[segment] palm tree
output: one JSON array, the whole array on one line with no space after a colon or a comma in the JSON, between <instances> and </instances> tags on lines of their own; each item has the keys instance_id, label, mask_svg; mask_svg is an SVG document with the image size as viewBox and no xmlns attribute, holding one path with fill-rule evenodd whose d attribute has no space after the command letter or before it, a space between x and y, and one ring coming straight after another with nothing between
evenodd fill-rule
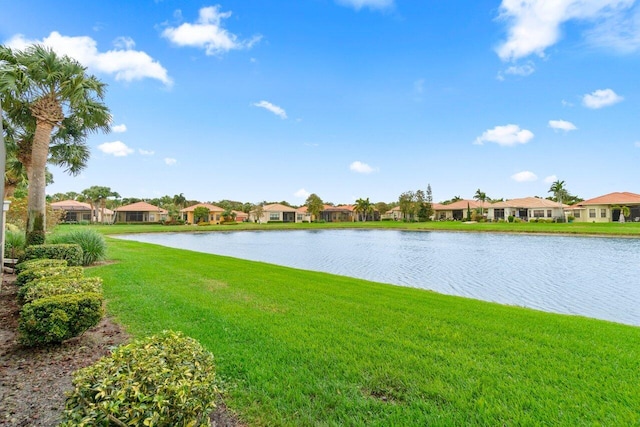
<instances>
[{"instance_id":1,"label":"palm tree","mask_svg":"<svg viewBox=\"0 0 640 427\"><path fill-rule=\"evenodd\" d=\"M373 206L371 202L370 203L369 198L364 199L360 198L356 200L356 205L354 209L355 212L361 214L361 218L363 222L366 222L369 213L373 210Z\"/></svg>"},{"instance_id":2,"label":"palm tree","mask_svg":"<svg viewBox=\"0 0 640 427\"><path fill-rule=\"evenodd\" d=\"M548 192L550 192L554 194L554 199L561 204L564 197L568 194L566 188L564 187L565 181L555 180L557 181L553 182Z\"/></svg>"},{"instance_id":3,"label":"palm tree","mask_svg":"<svg viewBox=\"0 0 640 427\"><path fill-rule=\"evenodd\" d=\"M14 113L28 111L35 121L35 127L31 150L31 168L27 170L29 185L28 193L27 244L43 243L45 230L45 172L54 130L63 128L63 122L81 132L82 136L99 130L108 131L111 118L109 111L102 101L104 97L105 85L94 76L86 74L86 68L67 56L60 57L52 50L36 44L22 51L15 51L4 46L0 47L0 91L3 97L7 97Z\"/></svg>"},{"instance_id":4,"label":"palm tree","mask_svg":"<svg viewBox=\"0 0 640 427\"><path fill-rule=\"evenodd\" d=\"M474 196L474 199L480 202L482 202L483 205L481 205L480 209L480 213L482 216L483 212L483 206L487 199L487 196L485 192L483 192L479 189L478 188Z\"/></svg>"},{"instance_id":5,"label":"palm tree","mask_svg":"<svg viewBox=\"0 0 640 427\"><path fill-rule=\"evenodd\" d=\"M630 215L630 209L628 206L620 205L615 205L611 207L611 211L618 210L620 211L618 222L625 222L625 217L629 217Z\"/></svg>"}]
</instances>

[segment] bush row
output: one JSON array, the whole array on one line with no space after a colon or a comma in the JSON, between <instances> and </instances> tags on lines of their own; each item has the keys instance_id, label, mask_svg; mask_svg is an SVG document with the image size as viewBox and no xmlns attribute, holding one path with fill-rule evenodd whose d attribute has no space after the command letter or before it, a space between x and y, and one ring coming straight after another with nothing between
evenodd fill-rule
<instances>
[{"instance_id":1,"label":"bush row","mask_svg":"<svg viewBox=\"0 0 640 427\"><path fill-rule=\"evenodd\" d=\"M215 385L215 369L213 355L207 351L195 340L172 331L165 331L158 335L138 340L115 349L111 355L103 358L93 365L79 370L74 374L73 383L74 389L68 396L61 426L128 425L169 426L209 426L209 415L215 407L214 398L218 391Z\"/></svg>"},{"instance_id":2,"label":"bush row","mask_svg":"<svg viewBox=\"0 0 640 427\"><path fill-rule=\"evenodd\" d=\"M19 325L20 341L26 346L34 346L58 343L79 335L99 322L103 315L102 281L98 278L84 278L83 268L77 266L82 258L82 251L78 245L62 244L58 245L39 245L28 247L24 257L28 259L17 266L18 274L16 282L20 287L18 296L23 304L20 314ZM51 255L51 259L46 255Z\"/></svg>"}]
</instances>

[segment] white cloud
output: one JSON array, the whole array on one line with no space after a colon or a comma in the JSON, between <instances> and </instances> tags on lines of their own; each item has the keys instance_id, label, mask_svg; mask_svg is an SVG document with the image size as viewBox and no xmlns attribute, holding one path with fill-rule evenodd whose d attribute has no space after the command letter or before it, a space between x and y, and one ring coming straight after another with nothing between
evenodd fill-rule
<instances>
[{"instance_id":1,"label":"white cloud","mask_svg":"<svg viewBox=\"0 0 640 427\"><path fill-rule=\"evenodd\" d=\"M294 196L298 198L302 198L304 199L308 198L311 193L310 193L303 188L300 189L294 193Z\"/></svg>"},{"instance_id":2,"label":"white cloud","mask_svg":"<svg viewBox=\"0 0 640 427\"><path fill-rule=\"evenodd\" d=\"M521 76L529 76L535 72L535 68L533 63L529 62L529 63L521 65L516 65L508 67L505 71L505 75L506 74Z\"/></svg>"},{"instance_id":3,"label":"white cloud","mask_svg":"<svg viewBox=\"0 0 640 427\"><path fill-rule=\"evenodd\" d=\"M287 117L286 111L282 108L267 101L263 100L262 101L252 104L254 106L265 109L282 118L282 119L286 119Z\"/></svg>"},{"instance_id":4,"label":"white cloud","mask_svg":"<svg viewBox=\"0 0 640 427\"><path fill-rule=\"evenodd\" d=\"M350 164L349 169L354 172L365 174L368 174L373 172L377 170L373 168L369 165L365 163L359 161L355 161Z\"/></svg>"},{"instance_id":5,"label":"white cloud","mask_svg":"<svg viewBox=\"0 0 640 427\"><path fill-rule=\"evenodd\" d=\"M525 129L520 129L519 125L511 124L503 126L497 126L484 132L481 136L476 138L473 144L481 145L485 142L493 142L503 146L513 146L519 144L525 144L531 140L535 135L530 131Z\"/></svg>"},{"instance_id":6,"label":"white cloud","mask_svg":"<svg viewBox=\"0 0 640 427\"><path fill-rule=\"evenodd\" d=\"M557 177L556 175L549 175L551 176L547 176L544 180L544 182L548 184L551 184L559 179Z\"/></svg>"},{"instance_id":7,"label":"white cloud","mask_svg":"<svg viewBox=\"0 0 640 427\"><path fill-rule=\"evenodd\" d=\"M512 179L518 182L530 182L535 181L539 178L532 172L528 171L522 171L511 176L511 180Z\"/></svg>"},{"instance_id":8,"label":"white cloud","mask_svg":"<svg viewBox=\"0 0 640 427\"><path fill-rule=\"evenodd\" d=\"M586 108L597 109L615 104L622 101L624 98L618 95L611 89L603 89L594 91L590 94L585 94L583 97L583 104Z\"/></svg>"},{"instance_id":9,"label":"white cloud","mask_svg":"<svg viewBox=\"0 0 640 427\"><path fill-rule=\"evenodd\" d=\"M502 0L499 18L507 22L507 40L497 47L497 52L502 60L514 60L534 54L544 57L545 49L557 43L561 36L561 24L571 20L587 21L599 23L602 19L621 14L627 9L632 6L635 0Z\"/></svg>"},{"instance_id":10,"label":"white cloud","mask_svg":"<svg viewBox=\"0 0 640 427\"><path fill-rule=\"evenodd\" d=\"M155 154L155 152L151 150L138 149L139 153L140 154L144 156L151 156Z\"/></svg>"},{"instance_id":11,"label":"white cloud","mask_svg":"<svg viewBox=\"0 0 640 427\"><path fill-rule=\"evenodd\" d=\"M355 10L359 10L366 7L372 9L383 9L391 7L394 5L394 0L336 0L337 3L341 5L354 8Z\"/></svg>"},{"instance_id":12,"label":"white cloud","mask_svg":"<svg viewBox=\"0 0 640 427\"><path fill-rule=\"evenodd\" d=\"M169 166L173 165L177 163L177 160L174 158L165 158L164 160L165 164L169 165Z\"/></svg>"},{"instance_id":13,"label":"white cloud","mask_svg":"<svg viewBox=\"0 0 640 427\"><path fill-rule=\"evenodd\" d=\"M550 127L554 129L554 130L558 130L569 131L576 130L577 128L573 123L563 120L550 120L548 123Z\"/></svg>"},{"instance_id":14,"label":"white cloud","mask_svg":"<svg viewBox=\"0 0 640 427\"><path fill-rule=\"evenodd\" d=\"M134 152L134 150L130 148L125 144L121 141L115 141L113 142L107 142L99 145L98 149L104 153L112 155L116 157L124 157Z\"/></svg>"},{"instance_id":15,"label":"white cloud","mask_svg":"<svg viewBox=\"0 0 640 427\"><path fill-rule=\"evenodd\" d=\"M640 50L640 6L636 6L627 13L616 13L611 15L597 26L586 33L588 42L593 45L608 48L612 48L617 51L623 53L632 53Z\"/></svg>"},{"instance_id":16,"label":"white cloud","mask_svg":"<svg viewBox=\"0 0 640 427\"><path fill-rule=\"evenodd\" d=\"M561 102L561 104L565 107L573 107L574 105L574 104L563 99Z\"/></svg>"},{"instance_id":17,"label":"white cloud","mask_svg":"<svg viewBox=\"0 0 640 427\"><path fill-rule=\"evenodd\" d=\"M637 147L640 148L640 141L636 141L634 144L636 148Z\"/></svg>"},{"instance_id":18,"label":"white cloud","mask_svg":"<svg viewBox=\"0 0 640 427\"><path fill-rule=\"evenodd\" d=\"M116 49L105 52L99 52L97 48L97 42L90 37L86 36L68 37L54 31L48 36L41 40L27 40L21 33L15 36L5 43L9 47L21 50L32 44L41 44L51 48L60 55L67 55L75 59L88 68L92 72L114 75L116 80L129 82L146 78L150 78L159 80L169 87L173 83L168 75L167 70L157 61L144 52L131 49L133 41L127 38L120 38L116 40Z\"/></svg>"},{"instance_id":19,"label":"white cloud","mask_svg":"<svg viewBox=\"0 0 640 427\"><path fill-rule=\"evenodd\" d=\"M232 50L245 49L250 48L261 39L261 36L255 36L248 40L239 40L235 34L229 32L222 27L222 20L228 18L232 15L232 11L224 12L220 12L220 5L201 8L199 11L199 17L195 23L184 23L177 27L168 27L162 32L162 36L166 38L176 45L181 46L187 46L205 49L206 55L218 55Z\"/></svg>"},{"instance_id":20,"label":"white cloud","mask_svg":"<svg viewBox=\"0 0 640 427\"><path fill-rule=\"evenodd\" d=\"M115 133L123 133L127 131L127 128L125 124L120 124L122 125L116 125L111 127L111 130Z\"/></svg>"}]
</instances>

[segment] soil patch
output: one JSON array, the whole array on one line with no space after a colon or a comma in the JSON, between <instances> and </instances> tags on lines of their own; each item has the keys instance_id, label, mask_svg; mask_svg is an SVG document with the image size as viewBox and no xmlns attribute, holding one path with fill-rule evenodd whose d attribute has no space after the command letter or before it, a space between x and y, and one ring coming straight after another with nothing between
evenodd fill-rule
<instances>
[{"instance_id":1,"label":"soil patch","mask_svg":"<svg viewBox=\"0 0 640 427\"><path fill-rule=\"evenodd\" d=\"M65 393L72 389L72 373L78 369L90 365L102 357L110 354L112 348L128 341L129 337L123 329L111 319L106 317L95 327L86 332L82 336L71 339L59 345L42 348L31 348L20 345L17 339L17 330L20 307L17 303L17 293L18 287L14 284L15 276L5 274L0 293L0 426L57 426L64 408ZM223 403L219 403L217 409L211 416L211 426L232 427L243 425L225 407Z\"/></svg>"}]
</instances>

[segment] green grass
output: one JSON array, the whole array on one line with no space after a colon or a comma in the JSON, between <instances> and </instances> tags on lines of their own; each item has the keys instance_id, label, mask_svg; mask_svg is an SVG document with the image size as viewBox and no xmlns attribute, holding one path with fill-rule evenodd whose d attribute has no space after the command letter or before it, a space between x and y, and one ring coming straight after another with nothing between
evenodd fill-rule
<instances>
[{"instance_id":1,"label":"green grass","mask_svg":"<svg viewBox=\"0 0 640 427\"><path fill-rule=\"evenodd\" d=\"M56 232L65 232L79 228L93 228L104 234L117 234L151 232L197 232L247 230L284 230L307 229L338 229L342 228L373 229L401 229L421 231L457 231L480 232L533 233L539 233L623 236L640 237L640 223L549 223L479 223L467 224L456 221L441 221L417 223L408 223L397 221L371 221L367 222L317 223L292 223L270 224L241 223L234 225L212 225L206 226L180 225L166 226L155 224L125 225L127 224L82 226L76 225L64 225L57 227Z\"/></svg>"},{"instance_id":2,"label":"green grass","mask_svg":"<svg viewBox=\"0 0 640 427\"><path fill-rule=\"evenodd\" d=\"M358 425L375 426L456 425L638 425L640 421L640 328L577 317L557 315L349 278L109 238L109 257L117 262L90 269L86 274L102 276L109 310L135 337L170 329L179 330L196 339L215 355L218 375L225 392L225 403L249 425L279 426Z\"/></svg>"}]
</instances>

